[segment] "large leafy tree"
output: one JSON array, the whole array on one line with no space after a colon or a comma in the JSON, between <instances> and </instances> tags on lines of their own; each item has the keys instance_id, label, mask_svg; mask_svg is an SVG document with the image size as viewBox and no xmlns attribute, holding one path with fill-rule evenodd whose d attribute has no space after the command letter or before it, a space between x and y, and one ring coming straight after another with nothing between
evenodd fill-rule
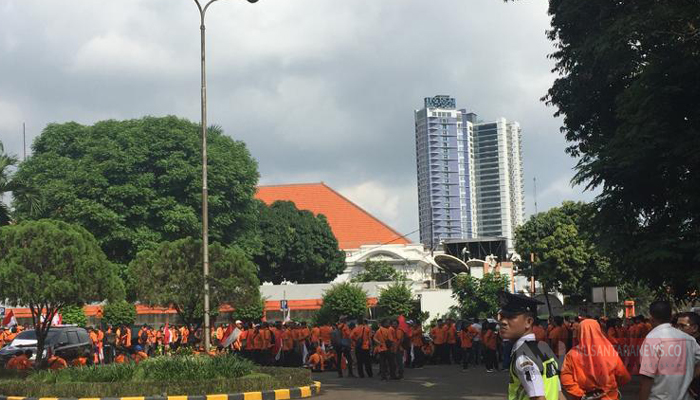
<instances>
[{"instance_id":1,"label":"large leafy tree","mask_svg":"<svg viewBox=\"0 0 700 400\"><path fill-rule=\"evenodd\" d=\"M455 277L452 282L452 297L458 302L457 309L463 318L490 318L495 316L499 309L498 294L500 291L507 290L509 282L507 277L498 273L487 273L480 279L467 274L461 274Z\"/></svg>"},{"instance_id":2,"label":"large leafy tree","mask_svg":"<svg viewBox=\"0 0 700 400\"><path fill-rule=\"evenodd\" d=\"M565 202L559 207L555 207L547 211L533 215L526 223L516 229L515 242L516 251L522 256L522 261L518 262L518 266L527 277L534 276L543 286L545 292L556 291L568 296L573 296L574 300L589 297L592 286L613 285L617 284L618 276L611 267L610 260L602 254L597 245L597 234L591 223L596 211L592 205L579 202Z\"/></svg>"},{"instance_id":3,"label":"large leafy tree","mask_svg":"<svg viewBox=\"0 0 700 400\"><path fill-rule=\"evenodd\" d=\"M120 300L122 301L110 302L104 305L102 322L108 325L117 326L125 325L130 326L134 324L137 316L136 308L133 304L124 300Z\"/></svg>"},{"instance_id":4,"label":"large leafy tree","mask_svg":"<svg viewBox=\"0 0 700 400\"><path fill-rule=\"evenodd\" d=\"M136 297L140 301L153 306L174 307L184 323L201 326L203 319L204 280L202 270L201 241L190 238L170 242L163 242L155 249L141 251L129 266L130 275L134 277ZM252 302L260 301L259 286L256 267L241 249L225 247L217 243L209 245L210 268L209 275L211 313L216 315L220 306L227 304L235 307L248 305Z\"/></svg>"},{"instance_id":5,"label":"large leafy tree","mask_svg":"<svg viewBox=\"0 0 700 400\"><path fill-rule=\"evenodd\" d=\"M94 234L109 259L120 264L128 264L140 250L154 247L161 242L201 235L201 144L198 124L174 117L146 118L122 121L109 120L86 126L75 123L49 124L33 144L33 156L20 165L16 175L27 187L37 192L44 203L40 212L33 212L25 202L14 203L19 220L46 217L80 224ZM243 143L234 141L216 127L208 132L210 238L225 245L236 244L248 251L257 248L255 230L256 210L253 198L258 177L257 166Z\"/></svg>"},{"instance_id":6,"label":"large leafy tree","mask_svg":"<svg viewBox=\"0 0 700 400\"><path fill-rule=\"evenodd\" d=\"M41 365L45 340L50 330L53 317L67 306L107 300L116 300L124 297L124 287L118 276L117 269L105 256L94 237L86 230L79 226L59 221L40 220L21 223L0 228L0 297L11 306L29 307L37 339L37 365Z\"/></svg>"},{"instance_id":7,"label":"large leafy tree","mask_svg":"<svg viewBox=\"0 0 700 400\"><path fill-rule=\"evenodd\" d=\"M338 243L324 215L315 215L311 212L297 209L293 202L278 201L268 206L259 201L259 229L263 246L254 258L254 262L260 267L260 280L279 283L284 280L302 283L324 283L332 280L345 269L345 253L338 248Z\"/></svg>"},{"instance_id":8,"label":"large leafy tree","mask_svg":"<svg viewBox=\"0 0 700 400\"><path fill-rule=\"evenodd\" d=\"M595 203L599 212L594 216L602 241L627 279L640 280L653 287L665 287L677 299L697 295L700 284L700 183L700 82L700 3L692 0L636 0L602 1L549 0L552 29L547 34L557 47L552 57L556 62L554 71L559 75L546 97L548 103L558 108L557 115L563 117L564 125L562 131L570 145L566 152L579 160L574 183L602 190Z\"/></svg>"}]
</instances>

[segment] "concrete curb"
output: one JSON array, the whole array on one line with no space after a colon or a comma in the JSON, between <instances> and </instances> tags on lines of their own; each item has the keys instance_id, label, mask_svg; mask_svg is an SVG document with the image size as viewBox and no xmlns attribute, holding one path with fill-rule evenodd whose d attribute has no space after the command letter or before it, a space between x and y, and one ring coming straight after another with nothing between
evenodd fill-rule
<instances>
[{"instance_id":1,"label":"concrete curb","mask_svg":"<svg viewBox=\"0 0 700 400\"><path fill-rule=\"evenodd\" d=\"M65 398L43 398L29 397L7 396L0 396L0 400L281 400L307 398L316 395L320 394L321 382L314 381L313 385L288 389L240 393L234 394L224 394L193 396L157 396L135 397L97 398L81 398L77 399Z\"/></svg>"}]
</instances>

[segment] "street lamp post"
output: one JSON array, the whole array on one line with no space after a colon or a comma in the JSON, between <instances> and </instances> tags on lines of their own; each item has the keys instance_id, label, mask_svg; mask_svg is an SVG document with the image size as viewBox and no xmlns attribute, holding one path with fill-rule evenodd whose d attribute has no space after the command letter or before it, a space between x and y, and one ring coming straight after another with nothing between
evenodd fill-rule
<instances>
[{"instance_id":1,"label":"street lamp post","mask_svg":"<svg viewBox=\"0 0 700 400\"><path fill-rule=\"evenodd\" d=\"M207 167L207 104L206 81L205 42L205 18L206 12L210 5L219 0L209 0L203 7L199 0L194 0L198 8L200 15L201 55L201 125L202 147L202 255L203 269L204 291L204 334L203 332L205 352L209 352L210 348L210 312L209 285L208 281L209 271L208 230L208 190ZM248 0L249 3L255 3L259 0Z\"/></svg>"}]
</instances>

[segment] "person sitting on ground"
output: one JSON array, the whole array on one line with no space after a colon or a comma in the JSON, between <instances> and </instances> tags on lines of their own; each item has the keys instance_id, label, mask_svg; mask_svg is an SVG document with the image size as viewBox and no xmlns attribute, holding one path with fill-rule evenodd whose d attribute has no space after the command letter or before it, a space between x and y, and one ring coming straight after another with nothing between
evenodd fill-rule
<instances>
[{"instance_id":1,"label":"person sitting on ground","mask_svg":"<svg viewBox=\"0 0 700 400\"><path fill-rule=\"evenodd\" d=\"M307 367L311 369L314 372L323 372L325 368L325 361L324 359L325 355L321 347L319 345L314 353L310 356L307 362Z\"/></svg>"},{"instance_id":2,"label":"person sitting on ground","mask_svg":"<svg viewBox=\"0 0 700 400\"><path fill-rule=\"evenodd\" d=\"M146 352L144 352L142 347L139 345L135 345L134 348L132 358L136 364L140 363L140 362L149 358Z\"/></svg>"},{"instance_id":3,"label":"person sitting on ground","mask_svg":"<svg viewBox=\"0 0 700 400\"><path fill-rule=\"evenodd\" d=\"M53 349L50 349L50 354L51 354L47 361L47 365L48 369L53 370L59 370L68 367L67 361L54 353Z\"/></svg>"},{"instance_id":4,"label":"person sitting on ground","mask_svg":"<svg viewBox=\"0 0 700 400\"><path fill-rule=\"evenodd\" d=\"M79 356L71 361L71 366L76 367L82 367L87 365L88 359L87 357L83 356Z\"/></svg>"},{"instance_id":5,"label":"person sitting on ground","mask_svg":"<svg viewBox=\"0 0 700 400\"><path fill-rule=\"evenodd\" d=\"M568 399L579 399L583 397L598 397L604 399L614 400L618 399L618 389L630 381L631 377L620 357L609 340L605 338L597 321L592 319L586 319L579 324L579 344L566 354L560 376L561 384Z\"/></svg>"},{"instance_id":6,"label":"person sitting on ground","mask_svg":"<svg viewBox=\"0 0 700 400\"><path fill-rule=\"evenodd\" d=\"M33 354L31 350L25 350L24 352L19 354L15 356L7 362L6 369L11 370L16 370L21 371L28 370L33 368L33 363L30 359Z\"/></svg>"},{"instance_id":7,"label":"person sitting on ground","mask_svg":"<svg viewBox=\"0 0 700 400\"><path fill-rule=\"evenodd\" d=\"M128 359L123 351L119 351L118 350L117 355L114 361L117 364L122 364L127 363L129 359Z\"/></svg>"}]
</instances>

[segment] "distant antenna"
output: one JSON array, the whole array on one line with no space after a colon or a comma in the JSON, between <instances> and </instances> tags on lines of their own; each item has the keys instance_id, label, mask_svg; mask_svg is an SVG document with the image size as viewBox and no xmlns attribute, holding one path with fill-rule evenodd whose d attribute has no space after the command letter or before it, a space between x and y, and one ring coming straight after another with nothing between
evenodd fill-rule
<instances>
[{"instance_id":1,"label":"distant antenna","mask_svg":"<svg viewBox=\"0 0 700 400\"><path fill-rule=\"evenodd\" d=\"M23 161L27 160L26 159L26 125L23 121Z\"/></svg>"},{"instance_id":2,"label":"distant antenna","mask_svg":"<svg viewBox=\"0 0 700 400\"><path fill-rule=\"evenodd\" d=\"M535 214L539 213L538 212L537 197L537 184L536 177L533 178L534 188L534 202Z\"/></svg>"}]
</instances>

